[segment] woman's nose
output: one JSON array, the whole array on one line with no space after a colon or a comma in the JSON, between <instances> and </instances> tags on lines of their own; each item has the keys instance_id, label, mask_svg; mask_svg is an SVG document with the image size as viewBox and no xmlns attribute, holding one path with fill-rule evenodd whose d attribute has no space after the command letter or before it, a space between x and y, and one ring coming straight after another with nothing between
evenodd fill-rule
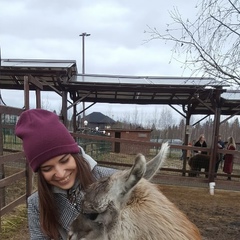
<instances>
[{"instance_id":1,"label":"woman's nose","mask_svg":"<svg viewBox=\"0 0 240 240\"><path fill-rule=\"evenodd\" d=\"M65 176L65 169L59 166L58 165L55 169L55 176L59 178L61 178Z\"/></svg>"}]
</instances>

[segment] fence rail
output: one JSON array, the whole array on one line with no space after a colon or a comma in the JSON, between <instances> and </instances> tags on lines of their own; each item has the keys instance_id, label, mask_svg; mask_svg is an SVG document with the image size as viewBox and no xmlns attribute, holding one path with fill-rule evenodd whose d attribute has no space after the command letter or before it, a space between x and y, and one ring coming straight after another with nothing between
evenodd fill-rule
<instances>
[{"instance_id":1,"label":"fence rail","mask_svg":"<svg viewBox=\"0 0 240 240\"><path fill-rule=\"evenodd\" d=\"M13 138L5 136L1 136L2 145L0 160L0 217L13 210L14 207L26 202L27 197L31 194L32 188L32 176L30 172L29 167L26 163L24 154L21 150L21 142ZM95 159L100 165L122 169L130 167L133 163L137 153L142 152L148 160L155 156L161 147L161 143L115 138L107 136L90 135L81 133L72 133L72 135L79 144L84 147L85 151ZM170 151L168 159L161 170L153 180L158 183L178 185L207 187L208 185L207 173L202 171L194 171L198 176L193 178L188 177L193 171L189 168L188 159L181 159L183 151L189 151L200 150L201 148L189 146L170 144ZM219 153L226 154L227 152L235 155L234 169L231 182L227 181L226 180L227 175L220 170L216 174L217 187L230 190L240 190L240 151L219 150ZM15 191L16 184L21 184L18 189L22 188L18 195L19 196L7 196L6 189L11 188ZM7 107L7 112L18 114L22 111L12 111ZM4 108L0 107L0 115L4 113ZM203 150L209 152L211 152L210 147ZM3 127L6 123L0 126L3 134ZM13 125L11 129L15 129ZM12 139L14 143L10 143ZM10 148L15 145L15 148Z\"/></svg>"},{"instance_id":2,"label":"fence rail","mask_svg":"<svg viewBox=\"0 0 240 240\"><path fill-rule=\"evenodd\" d=\"M27 196L26 186L28 185L27 180L28 182L27 173L27 168L26 166L23 152L19 152L16 148L9 151L6 149L10 149L14 144L16 147L16 138L14 135L15 124L9 121L9 122L5 121L6 119L10 119L10 116L15 116L16 118L22 113L23 109L16 108L4 106L0 106L0 220L2 216L12 211L18 205L26 202ZM19 182L23 182L25 187L26 188L17 195L13 196L8 196L13 193L10 190L8 195L8 190L13 188L19 184ZM3 134L7 131L8 136L10 135L9 141L10 142L6 143L6 134ZM19 163L24 164L22 168L15 168ZM11 172L8 170L13 167L15 170ZM1 232L1 225L2 221L0 221L0 230Z\"/></svg>"}]
</instances>

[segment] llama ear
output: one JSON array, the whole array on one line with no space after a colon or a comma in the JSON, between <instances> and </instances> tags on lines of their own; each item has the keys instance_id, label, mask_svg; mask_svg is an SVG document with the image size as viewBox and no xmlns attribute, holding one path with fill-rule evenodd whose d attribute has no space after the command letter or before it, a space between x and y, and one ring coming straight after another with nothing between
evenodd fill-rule
<instances>
[{"instance_id":1,"label":"llama ear","mask_svg":"<svg viewBox=\"0 0 240 240\"><path fill-rule=\"evenodd\" d=\"M123 177L123 190L122 194L124 194L130 191L140 180L143 176L146 170L146 162L145 158L142 154L138 154L135 160L135 162L131 169L124 174Z\"/></svg>"},{"instance_id":2,"label":"llama ear","mask_svg":"<svg viewBox=\"0 0 240 240\"><path fill-rule=\"evenodd\" d=\"M151 160L148 162L147 163L146 167L146 171L144 175L144 178L148 180L150 180L162 166L167 156L169 149L169 145L167 142L162 144L161 149L157 155Z\"/></svg>"}]
</instances>

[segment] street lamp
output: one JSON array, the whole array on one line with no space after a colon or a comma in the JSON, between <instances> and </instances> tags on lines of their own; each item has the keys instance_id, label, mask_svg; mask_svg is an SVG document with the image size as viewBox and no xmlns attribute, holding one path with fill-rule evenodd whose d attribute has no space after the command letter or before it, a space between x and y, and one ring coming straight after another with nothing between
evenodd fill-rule
<instances>
[{"instance_id":1,"label":"street lamp","mask_svg":"<svg viewBox=\"0 0 240 240\"><path fill-rule=\"evenodd\" d=\"M91 36L90 35L90 34L85 32L81 34L78 36L82 37L82 74L85 74L85 37ZM85 117L85 103L83 100L82 104L83 108L83 120ZM83 82L84 80L84 75L83 77Z\"/></svg>"},{"instance_id":2,"label":"street lamp","mask_svg":"<svg viewBox=\"0 0 240 240\"><path fill-rule=\"evenodd\" d=\"M84 129L83 131L86 135L88 131L87 127L88 123L88 121L87 120L84 120L83 125L84 123Z\"/></svg>"},{"instance_id":3,"label":"street lamp","mask_svg":"<svg viewBox=\"0 0 240 240\"><path fill-rule=\"evenodd\" d=\"M80 36L82 37L82 74L85 74L85 37L87 37L91 35L85 32L79 35Z\"/></svg>"},{"instance_id":4,"label":"street lamp","mask_svg":"<svg viewBox=\"0 0 240 240\"><path fill-rule=\"evenodd\" d=\"M84 122L84 127L87 127L88 123L88 121L86 119Z\"/></svg>"}]
</instances>

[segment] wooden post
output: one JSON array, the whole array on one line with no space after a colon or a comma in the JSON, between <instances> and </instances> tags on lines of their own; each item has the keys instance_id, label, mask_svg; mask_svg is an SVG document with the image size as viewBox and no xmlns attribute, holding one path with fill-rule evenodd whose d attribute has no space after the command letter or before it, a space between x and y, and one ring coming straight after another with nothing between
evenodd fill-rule
<instances>
[{"instance_id":1,"label":"wooden post","mask_svg":"<svg viewBox=\"0 0 240 240\"><path fill-rule=\"evenodd\" d=\"M29 80L28 76L24 76L24 106L26 110L30 108L29 99Z\"/></svg>"},{"instance_id":2,"label":"wooden post","mask_svg":"<svg viewBox=\"0 0 240 240\"><path fill-rule=\"evenodd\" d=\"M214 123L212 137L213 135L212 139L211 154L209 166L209 174L208 179L209 177L209 182L214 182L215 174L215 168L218 149L218 142L219 130L221 111L221 107L220 109L221 103L220 105L221 99L221 93L219 90L216 94L215 101L215 106L214 119Z\"/></svg>"},{"instance_id":3,"label":"wooden post","mask_svg":"<svg viewBox=\"0 0 240 240\"><path fill-rule=\"evenodd\" d=\"M189 134L187 134L186 129L187 131L187 127L190 123L190 115L188 114L187 113L185 128L184 144L184 145L188 145L189 139ZM182 176L185 176L186 175L186 171L187 157L187 150L183 150L183 169Z\"/></svg>"},{"instance_id":4,"label":"wooden post","mask_svg":"<svg viewBox=\"0 0 240 240\"><path fill-rule=\"evenodd\" d=\"M41 97L40 90L38 89L36 89L36 108L41 108Z\"/></svg>"},{"instance_id":5,"label":"wooden post","mask_svg":"<svg viewBox=\"0 0 240 240\"><path fill-rule=\"evenodd\" d=\"M77 127L76 114L77 108L75 104L73 107L73 108L72 125L73 123L73 132L76 133L77 131ZM75 139L76 141L76 138Z\"/></svg>"},{"instance_id":6,"label":"wooden post","mask_svg":"<svg viewBox=\"0 0 240 240\"><path fill-rule=\"evenodd\" d=\"M32 170L29 165L30 164L26 164L26 196L27 198L32 194L33 188L32 183L33 178L33 174ZM28 76L24 76L24 98L25 108L27 111L30 107L29 94L29 78Z\"/></svg>"},{"instance_id":7,"label":"wooden post","mask_svg":"<svg viewBox=\"0 0 240 240\"><path fill-rule=\"evenodd\" d=\"M67 127L68 127L67 114L67 93L68 92L64 91L62 93L62 118L63 124Z\"/></svg>"},{"instance_id":8,"label":"wooden post","mask_svg":"<svg viewBox=\"0 0 240 240\"><path fill-rule=\"evenodd\" d=\"M2 114L0 114L0 121L1 119L0 124L0 154L2 157L3 153L3 135L2 120L1 121L2 117ZM6 203L5 200L5 187L1 187L3 188L0 188L0 209L4 207ZM4 164L0 164L0 180L4 178L5 178L5 173Z\"/></svg>"},{"instance_id":9,"label":"wooden post","mask_svg":"<svg viewBox=\"0 0 240 240\"><path fill-rule=\"evenodd\" d=\"M221 110L220 108L216 108L214 120L213 133L212 143L211 150L211 154L209 166L209 182L214 182L215 174L215 168L217 155L218 147L218 143L217 145L219 132L220 118L220 114Z\"/></svg>"}]
</instances>

